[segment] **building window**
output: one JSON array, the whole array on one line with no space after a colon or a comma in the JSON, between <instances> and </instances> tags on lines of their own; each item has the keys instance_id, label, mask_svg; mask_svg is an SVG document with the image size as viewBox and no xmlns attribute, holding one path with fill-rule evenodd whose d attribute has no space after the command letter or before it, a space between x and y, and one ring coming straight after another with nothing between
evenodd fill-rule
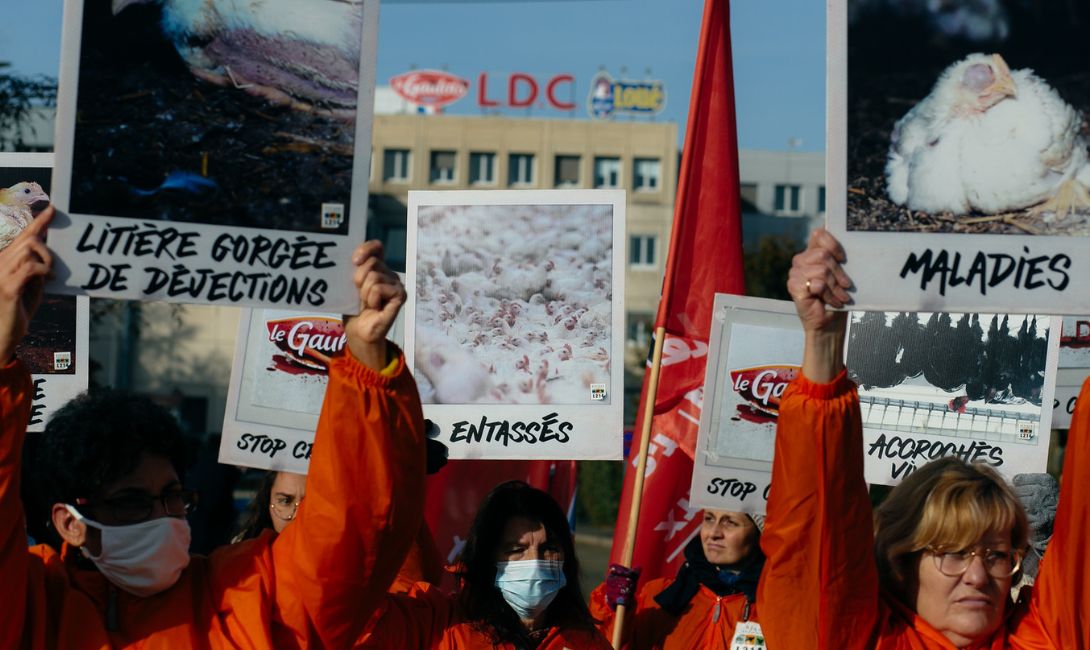
<instances>
[{"instance_id":1,"label":"building window","mask_svg":"<svg viewBox=\"0 0 1090 650\"><path fill-rule=\"evenodd\" d=\"M613 157L596 157L594 160L594 188L619 188L621 185L621 162L619 158Z\"/></svg>"},{"instance_id":2,"label":"building window","mask_svg":"<svg viewBox=\"0 0 1090 650\"><path fill-rule=\"evenodd\" d=\"M508 175L508 184L511 186L523 186L532 185L534 181L534 158L533 154L512 154L509 156Z\"/></svg>"},{"instance_id":3,"label":"building window","mask_svg":"<svg viewBox=\"0 0 1090 650\"><path fill-rule=\"evenodd\" d=\"M432 151L431 153L429 178L431 183L444 184L449 184L455 182L455 166L456 152L452 151Z\"/></svg>"},{"instance_id":4,"label":"building window","mask_svg":"<svg viewBox=\"0 0 1090 650\"><path fill-rule=\"evenodd\" d=\"M639 191L652 192L659 191L661 183L661 164L659 159L641 158L634 159L634 190Z\"/></svg>"},{"instance_id":5,"label":"building window","mask_svg":"<svg viewBox=\"0 0 1090 650\"><path fill-rule=\"evenodd\" d=\"M826 209L826 190L825 186L820 186L818 194L818 213L821 214L825 213Z\"/></svg>"},{"instance_id":6,"label":"building window","mask_svg":"<svg viewBox=\"0 0 1090 650\"><path fill-rule=\"evenodd\" d=\"M578 186L580 174L579 175L580 156L562 155L555 156L554 183L557 188L568 188Z\"/></svg>"},{"instance_id":7,"label":"building window","mask_svg":"<svg viewBox=\"0 0 1090 650\"><path fill-rule=\"evenodd\" d=\"M633 235L630 239L630 246L629 250L630 258L630 266L636 268L654 268L656 261L656 249L657 237L653 235Z\"/></svg>"},{"instance_id":8,"label":"building window","mask_svg":"<svg viewBox=\"0 0 1090 650\"><path fill-rule=\"evenodd\" d=\"M626 339L627 343L635 345L642 348L647 348L650 344L652 335L654 331L653 323L654 319L654 314L646 313L637 313L629 312L627 316Z\"/></svg>"},{"instance_id":9,"label":"building window","mask_svg":"<svg viewBox=\"0 0 1090 650\"><path fill-rule=\"evenodd\" d=\"M471 185L491 185L495 184L495 153L471 152L470 157L469 181Z\"/></svg>"},{"instance_id":10,"label":"building window","mask_svg":"<svg viewBox=\"0 0 1090 650\"><path fill-rule=\"evenodd\" d=\"M754 183L742 183L740 186L740 195L742 203L742 207L743 211L747 210L756 210L758 190L758 186Z\"/></svg>"},{"instance_id":11,"label":"building window","mask_svg":"<svg viewBox=\"0 0 1090 650\"><path fill-rule=\"evenodd\" d=\"M406 182L410 180L410 151L405 149L386 149L384 152L384 161L383 180L386 182Z\"/></svg>"},{"instance_id":12,"label":"building window","mask_svg":"<svg viewBox=\"0 0 1090 650\"><path fill-rule=\"evenodd\" d=\"M801 188L799 185L793 185L777 184L775 188L774 208L775 212L787 214L798 213L800 208L799 204L799 200Z\"/></svg>"}]
</instances>

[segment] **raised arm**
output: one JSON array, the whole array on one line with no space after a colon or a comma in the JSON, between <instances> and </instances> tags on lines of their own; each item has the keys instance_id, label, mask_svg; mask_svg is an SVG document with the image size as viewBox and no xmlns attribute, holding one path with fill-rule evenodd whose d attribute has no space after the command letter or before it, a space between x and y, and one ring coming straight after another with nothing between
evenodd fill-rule
<instances>
[{"instance_id":1,"label":"raised arm","mask_svg":"<svg viewBox=\"0 0 1090 650\"><path fill-rule=\"evenodd\" d=\"M1064 461L1059 501L1052 536L1034 584L1029 619L1024 624L1026 628L1038 627L1056 648L1090 648L1090 565L1085 560L1090 539L1090 480L1086 477L1090 470L1090 378L1082 386L1070 427ZM1013 634L1015 639L1035 638L1033 633L1019 626Z\"/></svg>"},{"instance_id":2,"label":"raised arm","mask_svg":"<svg viewBox=\"0 0 1090 650\"><path fill-rule=\"evenodd\" d=\"M867 647L877 621L878 603L877 571L873 557L872 515L863 470L862 429L857 392L844 371L843 353L846 313L827 311L825 306L842 307L848 304L850 281L839 266L845 256L837 241L823 229L813 232L807 249L795 257L787 284L806 334L802 376L790 385L781 401L766 522L760 543L767 559L758 590L758 610L769 648L845 649Z\"/></svg>"},{"instance_id":3,"label":"raised arm","mask_svg":"<svg viewBox=\"0 0 1090 650\"><path fill-rule=\"evenodd\" d=\"M32 315L40 301L43 282L51 267L51 256L43 241L45 230L54 212L50 207L35 219L0 255L0 574L4 581L4 597L0 606L0 638L17 645L22 637L27 614L28 574L28 555L24 516L19 492L22 448L32 400L30 377L25 368L14 358L15 348L25 335Z\"/></svg>"},{"instance_id":4,"label":"raised arm","mask_svg":"<svg viewBox=\"0 0 1090 650\"><path fill-rule=\"evenodd\" d=\"M361 313L345 322L349 353L334 359L310 462L306 499L300 507L298 521L283 532L273 544L276 596L280 619L302 639L317 640L325 647L350 647L371 614L380 604L422 522L424 459L423 417L415 383L398 348L384 339L405 298L405 291L397 277L382 262L379 242L369 242L357 249L355 279L360 291Z\"/></svg>"}]
</instances>

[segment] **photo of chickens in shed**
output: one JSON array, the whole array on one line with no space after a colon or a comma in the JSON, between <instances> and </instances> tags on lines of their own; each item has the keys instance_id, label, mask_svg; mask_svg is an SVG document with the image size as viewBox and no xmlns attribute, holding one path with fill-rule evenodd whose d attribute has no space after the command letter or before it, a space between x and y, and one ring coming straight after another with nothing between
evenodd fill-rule
<instances>
[{"instance_id":1,"label":"photo of chickens in shed","mask_svg":"<svg viewBox=\"0 0 1090 650\"><path fill-rule=\"evenodd\" d=\"M947 2L940 0L848 0L848 230L863 231L940 232L1090 236L1090 10L1090 2L1029 2L1025 0L974 0L970 2Z\"/></svg>"},{"instance_id":2,"label":"photo of chickens in shed","mask_svg":"<svg viewBox=\"0 0 1090 650\"><path fill-rule=\"evenodd\" d=\"M83 6L69 211L80 214L346 235L354 174L357 107L365 17L363 0L83 0L69 0ZM370 125L370 105L357 116L363 125Z\"/></svg>"},{"instance_id":3,"label":"photo of chickens in shed","mask_svg":"<svg viewBox=\"0 0 1090 650\"><path fill-rule=\"evenodd\" d=\"M613 291L613 205L443 205L419 207L417 214L415 340L414 372L424 404L610 404Z\"/></svg>"},{"instance_id":4,"label":"photo of chickens in shed","mask_svg":"<svg viewBox=\"0 0 1090 650\"><path fill-rule=\"evenodd\" d=\"M16 355L33 375L60 374L71 375L76 373L76 296L45 294L29 325L27 334L17 348ZM0 250L7 247L18 235L49 203L50 199L46 188L50 187L51 167L8 167L0 166Z\"/></svg>"}]
</instances>

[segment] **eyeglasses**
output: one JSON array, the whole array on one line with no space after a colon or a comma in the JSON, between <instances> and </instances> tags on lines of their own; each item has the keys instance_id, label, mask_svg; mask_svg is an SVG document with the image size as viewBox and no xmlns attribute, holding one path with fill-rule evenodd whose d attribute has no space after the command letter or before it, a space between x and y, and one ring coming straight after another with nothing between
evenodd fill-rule
<instances>
[{"instance_id":1,"label":"eyeglasses","mask_svg":"<svg viewBox=\"0 0 1090 650\"><path fill-rule=\"evenodd\" d=\"M943 574L949 577L959 577L967 571L974 557L980 557L989 575L999 578L1004 578L1012 576L1020 569L1023 553L1017 550L1007 551L1000 551L984 548L979 550L975 549L966 549L959 551L946 551L933 547L928 547L928 552L932 554L937 568Z\"/></svg>"},{"instance_id":2,"label":"eyeglasses","mask_svg":"<svg viewBox=\"0 0 1090 650\"><path fill-rule=\"evenodd\" d=\"M148 520L153 514L156 503L160 503L167 516L183 517L195 510L198 502L198 492L187 489L171 489L158 496L134 493L93 502L84 498L77 498L74 504L78 506L88 506L100 513L106 513L114 520L123 524L139 523Z\"/></svg>"},{"instance_id":3,"label":"eyeglasses","mask_svg":"<svg viewBox=\"0 0 1090 650\"><path fill-rule=\"evenodd\" d=\"M270 510L279 518L286 521L290 521L294 519L299 506L303 499L291 497L275 497L270 504Z\"/></svg>"}]
</instances>

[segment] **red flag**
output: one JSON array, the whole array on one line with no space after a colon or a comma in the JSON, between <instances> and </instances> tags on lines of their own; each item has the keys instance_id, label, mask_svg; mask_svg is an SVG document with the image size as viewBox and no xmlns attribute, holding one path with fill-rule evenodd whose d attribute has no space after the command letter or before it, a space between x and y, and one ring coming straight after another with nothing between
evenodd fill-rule
<instances>
[{"instance_id":1,"label":"red flag","mask_svg":"<svg viewBox=\"0 0 1090 650\"><path fill-rule=\"evenodd\" d=\"M737 143L729 23L728 0L706 0L693 84L670 246L656 327L666 327L666 331L633 564L642 568L646 579L674 574L684 560L681 551L700 526L699 511L689 507L689 490L700 411L714 293L744 293ZM636 458L632 458L626 474L611 561L621 562L634 486ZM647 392L647 372L639 411L641 419ZM636 439L642 430L642 422L636 421ZM633 441L633 449L638 449L639 439Z\"/></svg>"},{"instance_id":2,"label":"red flag","mask_svg":"<svg viewBox=\"0 0 1090 650\"><path fill-rule=\"evenodd\" d=\"M426 484L425 518L443 561L448 564L455 561L462 548L482 500L497 485L508 480L521 480L550 494L568 515L570 521L573 515L576 489L576 461L482 460L452 460L436 474L428 477ZM439 586L450 593L454 587L453 578L448 578Z\"/></svg>"}]
</instances>

